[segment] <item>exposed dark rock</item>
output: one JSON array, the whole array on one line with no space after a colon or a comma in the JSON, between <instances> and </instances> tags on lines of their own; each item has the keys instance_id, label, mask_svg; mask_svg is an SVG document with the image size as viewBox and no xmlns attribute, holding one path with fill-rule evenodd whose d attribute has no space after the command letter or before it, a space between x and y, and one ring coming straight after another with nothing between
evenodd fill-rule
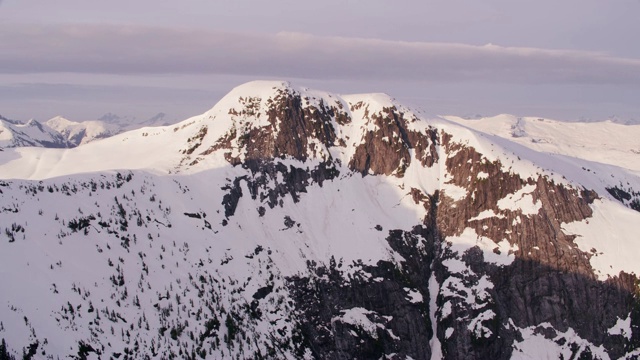
<instances>
[{"instance_id":1,"label":"exposed dark rock","mask_svg":"<svg viewBox=\"0 0 640 360\"><path fill-rule=\"evenodd\" d=\"M225 216L228 218L234 215L240 198L242 197L242 189L240 183L243 179L246 179L246 176L235 178L232 185L228 185L222 188L222 190L229 190L223 197L222 203L225 209Z\"/></svg>"},{"instance_id":2,"label":"exposed dark rock","mask_svg":"<svg viewBox=\"0 0 640 360\"><path fill-rule=\"evenodd\" d=\"M375 126L375 130L369 130L364 134L362 142L356 147L356 151L349 163L349 168L364 175L370 174L379 175L389 175L393 174L399 177L404 176L404 172L411 162L410 149L415 149L417 159L424 165L430 167L438 160L436 146L438 139L437 132L433 129L426 129L427 135L407 129L408 120L404 119L404 114L400 112L394 107L386 108L380 114L371 114L369 121Z\"/></svg>"},{"instance_id":3,"label":"exposed dark rock","mask_svg":"<svg viewBox=\"0 0 640 360\"><path fill-rule=\"evenodd\" d=\"M265 207L263 206L259 206L257 209L259 216L262 217L265 215L266 211Z\"/></svg>"},{"instance_id":4,"label":"exposed dark rock","mask_svg":"<svg viewBox=\"0 0 640 360\"><path fill-rule=\"evenodd\" d=\"M640 212L640 192L635 191L630 188L625 190L620 186L616 186L612 187L609 187L605 189L617 200L626 205L632 209Z\"/></svg>"},{"instance_id":5,"label":"exposed dark rock","mask_svg":"<svg viewBox=\"0 0 640 360\"><path fill-rule=\"evenodd\" d=\"M286 229L289 229L293 227L296 223L290 216L285 216L284 219L284 224Z\"/></svg>"},{"instance_id":6,"label":"exposed dark rock","mask_svg":"<svg viewBox=\"0 0 640 360\"><path fill-rule=\"evenodd\" d=\"M614 198L621 202L631 200L632 197L630 193L616 186L616 187L605 188Z\"/></svg>"},{"instance_id":7,"label":"exposed dark rock","mask_svg":"<svg viewBox=\"0 0 640 360\"><path fill-rule=\"evenodd\" d=\"M188 217L193 218L201 219L202 217L202 215L198 213L191 213L185 212L184 215Z\"/></svg>"},{"instance_id":8,"label":"exposed dark rock","mask_svg":"<svg viewBox=\"0 0 640 360\"><path fill-rule=\"evenodd\" d=\"M252 199L259 199L260 203L265 203L271 208L282 205L282 199L287 196L291 197L294 202L299 202L300 194L306 192L308 186L317 183L319 187L327 180L332 180L339 176L340 172L335 164L324 162L312 169L305 169L292 166L287 167L281 162L268 162L257 160L252 160L244 162L243 167L250 171L250 175L241 176L235 179L232 184L227 185L222 189L228 191L222 200L225 207L225 214L228 218L233 215L238 202L243 193L240 184L243 180L249 190ZM258 209L260 216L264 216L264 206Z\"/></svg>"},{"instance_id":9,"label":"exposed dark rock","mask_svg":"<svg viewBox=\"0 0 640 360\"><path fill-rule=\"evenodd\" d=\"M290 279L290 287L300 318L300 332L315 358L329 359L378 358L394 353L401 357L408 356L417 359L425 359L430 357L429 340L431 336L430 320L425 303L413 303L408 299L405 287L413 286L405 273L390 263L381 261L377 266L352 265L362 270L347 279L341 270L334 267L322 266L312 269L313 275L309 277L295 277ZM371 323L377 324L373 330L352 323L342 317L350 311L365 314ZM368 276L377 279L376 281L367 280Z\"/></svg>"},{"instance_id":10,"label":"exposed dark rock","mask_svg":"<svg viewBox=\"0 0 640 360\"><path fill-rule=\"evenodd\" d=\"M268 285L270 286L267 286L259 288L253 296L254 299L259 300L263 299L273 291L273 285Z\"/></svg>"}]
</instances>

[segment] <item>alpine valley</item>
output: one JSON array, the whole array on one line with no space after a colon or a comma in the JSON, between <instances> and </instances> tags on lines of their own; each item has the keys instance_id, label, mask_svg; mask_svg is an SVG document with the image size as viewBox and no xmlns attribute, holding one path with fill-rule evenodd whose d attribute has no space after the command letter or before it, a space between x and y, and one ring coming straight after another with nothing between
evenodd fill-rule
<instances>
[{"instance_id":1,"label":"alpine valley","mask_svg":"<svg viewBox=\"0 0 640 360\"><path fill-rule=\"evenodd\" d=\"M430 116L407 108L384 94L338 95L297 87L285 82L261 81L238 86L209 111L171 126L146 127L83 143L78 136L50 136L62 142L76 139L75 148L34 147L26 140L0 150L0 334L6 354L31 359L523 359L638 359L640 355L640 126L607 122L571 124L545 119L504 116L478 120ZM15 134L27 131L12 123Z\"/></svg>"}]
</instances>

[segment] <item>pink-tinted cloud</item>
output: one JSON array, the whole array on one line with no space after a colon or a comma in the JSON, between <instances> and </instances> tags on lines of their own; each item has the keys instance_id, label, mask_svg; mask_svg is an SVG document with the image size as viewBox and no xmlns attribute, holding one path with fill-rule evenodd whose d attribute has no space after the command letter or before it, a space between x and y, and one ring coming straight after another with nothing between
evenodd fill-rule
<instances>
[{"instance_id":1,"label":"pink-tinted cloud","mask_svg":"<svg viewBox=\"0 0 640 360\"><path fill-rule=\"evenodd\" d=\"M54 25L38 26L0 24L0 73L51 73L56 72L118 74L220 74L321 79L352 79L356 80L383 79L459 82L479 81L484 82L531 84L543 83L640 84L640 59L615 57L599 52L512 47L489 45L479 46L462 44L411 42L339 37L325 37L295 33L262 34L187 30L158 27L103 25Z\"/></svg>"}]
</instances>

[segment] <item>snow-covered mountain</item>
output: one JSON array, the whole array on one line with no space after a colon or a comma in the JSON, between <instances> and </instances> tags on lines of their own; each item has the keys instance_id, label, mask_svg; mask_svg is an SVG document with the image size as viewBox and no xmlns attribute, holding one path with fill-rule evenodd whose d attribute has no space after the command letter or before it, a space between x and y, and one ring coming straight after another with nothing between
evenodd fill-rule
<instances>
[{"instance_id":1,"label":"snow-covered mountain","mask_svg":"<svg viewBox=\"0 0 640 360\"><path fill-rule=\"evenodd\" d=\"M90 120L77 122L58 116L41 123L33 119L25 123L0 116L0 148L7 147L32 147L67 148L81 145L131 130L152 126L165 126L169 124L165 119L165 114L160 113L145 121L137 121L126 118L122 118L110 113L97 120Z\"/></svg>"},{"instance_id":2,"label":"snow-covered mountain","mask_svg":"<svg viewBox=\"0 0 640 360\"><path fill-rule=\"evenodd\" d=\"M37 121L32 119L25 123L5 118L0 115L0 149L5 148L31 146L35 146L57 148L66 148L72 145L58 132L45 124L42 124Z\"/></svg>"},{"instance_id":3,"label":"snow-covered mountain","mask_svg":"<svg viewBox=\"0 0 640 360\"><path fill-rule=\"evenodd\" d=\"M122 132L122 130L118 125L106 123L102 121L92 121L74 122L60 116L57 116L45 122L45 124L59 133L68 141L75 146L78 146L95 140L112 136Z\"/></svg>"},{"instance_id":4,"label":"snow-covered mountain","mask_svg":"<svg viewBox=\"0 0 640 360\"><path fill-rule=\"evenodd\" d=\"M429 117L406 108L385 94L338 95L296 87L284 82L252 82L234 89L211 110L172 126L137 129L71 149L13 148L0 152L0 231L0 335L14 354L33 354L34 358L331 358L446 359L471 358L637 358L640 354L639 241L637 234L640 177L633 165L603 154L621 151L632 160L637 143L631 135L605 146L595 141L638 129L593 127L603 133L600 139L533 128L536 120L516 120L498 125ZM526 138L549 140L556 148L531 141Z\"/></svg>"},{"instance_id":5,"label":"snow-covered mountain","mask_svg":"<svg viewBox=\"0 0 640 360\"><path fill-rule=\"evenodd\" d=\"M160 113L144 121L136 121L135 119L121 118L114 114L108 113L103 116L98 120L92 120L77 122L71 121L60 116L55 117L45 122L46 125L60 133L66 139L75 146L82 145L100 139L106 138L124 132L144 127L163 126L167 126L171 122L165 121L165 113Z\"/></svg>"}]
</instances>

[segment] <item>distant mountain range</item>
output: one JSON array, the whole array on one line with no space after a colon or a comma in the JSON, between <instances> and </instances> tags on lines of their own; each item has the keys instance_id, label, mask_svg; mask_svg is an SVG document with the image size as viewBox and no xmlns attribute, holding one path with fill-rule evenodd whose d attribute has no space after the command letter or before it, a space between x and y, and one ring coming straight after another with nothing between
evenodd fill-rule
<instances>
[{"instance_id":1,"label":"distant mountain range","mask_svg":"<svg viewBox=\"0 0 640 360\"><path fill-rule=\"evenodd\" d=\"M169 125L170 123L166 121L164 113L160 113L145 121L137 121L136 119L122 118L110 113L96 120L76 122L57 116L43 123L32 119L25 123L0 116L0 148L6 148L28 146L55 148L68 148L78 146L95 140L109 137L127 131L144 127Z\"/></svg>"},{"instance_id":2,"label":"distant mountain range","mask_svg":"<svg viewBox=\"0 0 640 360\"><path fill-rule=\"evenodd\" d=\"M168 126L144 127L98 139L104 132L94 123L81 129L59 117L39 126L4 121L15 141L0 154L0 336L6 343L5 354L32 358L129 359L635 359L640 357L640 246L637 229L640 219L640 126L609 123L568 124L546 119L501 116L477 120L427 116L383 94L338 95L275 81L257 81L235 88L208 112ZM78 147L68 148L25 147L40 134L51 134L50 129ZM102 121L105 131L117 121ZM17 134L31 137L18 143Z\"/></svg>"}]
</instances>

